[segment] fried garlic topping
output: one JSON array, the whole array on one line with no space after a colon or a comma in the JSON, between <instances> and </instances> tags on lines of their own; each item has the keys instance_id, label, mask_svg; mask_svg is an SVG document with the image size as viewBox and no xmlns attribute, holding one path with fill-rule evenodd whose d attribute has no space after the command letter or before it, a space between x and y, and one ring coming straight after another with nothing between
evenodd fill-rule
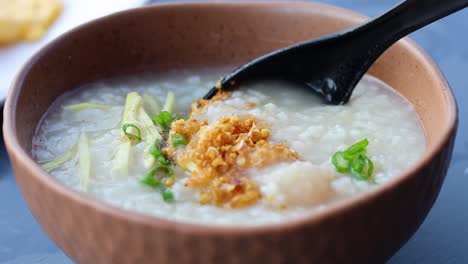
<instances>
[{"instance_id":1,"label":"fried garlic topping","mask_svg":"<svg viewBox=\"0 0 468 264\"><path fill-rule=\"evenodd\" d=\"M266 124L262 124L253 117L249 116L244 117L232 116L227 116L209 124L205 121L201 121L193 118L186 120L178 120L172 124L170 136L182 135L189 140L188 145L183 147L169 146L166 150L179 166L191 173L191 175L185 184L188 188L201 189L200 203L214 205L229 208L237 208L250 205L259 200L262 196L258 186L254 180L244 174L247 168L261 168L279 162L299 159L299 154L282 144L272 144L268 142L271 133Z\"/></svg>"}]
</instances>

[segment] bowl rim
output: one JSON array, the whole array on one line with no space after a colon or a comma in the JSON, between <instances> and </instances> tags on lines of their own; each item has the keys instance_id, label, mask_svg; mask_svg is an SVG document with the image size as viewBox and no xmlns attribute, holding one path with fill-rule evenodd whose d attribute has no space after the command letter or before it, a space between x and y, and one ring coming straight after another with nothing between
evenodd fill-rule
<instances>
[{"instance_id":1,"label":"bowl rim","mask_svg":"<svg viewBox=\"0 0 468 264\"><path fill-rule=\"evenodd\" d=\"M121 221L182 233L213 235L226 235L249 236L257 234L273 233L288 230L294 230L304 226L317 224L353 208L361 206L369 201L381 196L409 180L414 173L430 163L433 156L443 148L445 143L453 136L457 127L458 117L458 109L454 96L448 83L436 64L416 43L408 38L401 39L399 43L404 46L406 50L423 60L437 81L445 97L447 107L448 119L445 125L441 127L443 133L441 137L437 139L433 147L426 149L423 155L417 162L383 185L370 191L329 205L319 212L315 212L296 218L274 223L241 226L223 225L211 225L204 223L191 223L178 220L171 220L160 217L121 208L69 188L43 170L21 146L15 133L16 129L16 115L15 111L22 86L32 67L46 53L57 45L64 39L68 38L76 32L98 25L109 19L121 16L126 16L153 9L172 8L204 8L215 6L262 8L293 6L293 10L300 10L300 6L319 8L326 13L334 14L338 13L358 23L365 21L367 17L350 10L326 4L311 2L282 1L270 2L265 1L249 2L231 0L230 2L186 2L154 4L118 12L83 24L61 35L34 54L23 66L11 84L4 108L3 136L10 157L14 159L30 173L29 177L34 177L48 188L82 206Z\"/></svg>"}]
</instances>

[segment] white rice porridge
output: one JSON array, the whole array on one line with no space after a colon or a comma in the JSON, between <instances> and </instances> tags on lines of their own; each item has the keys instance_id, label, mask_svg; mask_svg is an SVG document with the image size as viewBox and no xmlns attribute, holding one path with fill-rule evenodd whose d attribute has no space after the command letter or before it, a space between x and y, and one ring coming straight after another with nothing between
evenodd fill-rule
<instances>
[{"instance_id":1,"label":"white rice porridge","mask_svg":"<svg viewBox=\"0 0 468 264\"><path fill-rule=\"evenodd\" d=\"M116 171L114 161L122 136L122 115L127 94L134 91L141 95L148 93L163 103L168 91L174 92L176 101L175 112L186 115L192 102L203 96L222 74L215 71L180 71L160 76L141 76L102 81L87 85L57 100L38 126L33 142L33 156L38 163L43 164L68 155L56 166L47 169L51 175L69 187L88 194L116 206L164 218L194 223L225 225L256 225L279 222L315 213L330 204L369 191L391 180L418 160L425 149L424 131L415 111L408 102L381 82L371 77L365 77L357 87L349 103L343 106L327 106L322 104L315 95L295 88L290 84L270 81L245 86L233 92L228 99L211 102L202 112L193 115L198 119L213 122L225 116L250 116L269 124L270 144L283 144L299 154L301 159L281 162L260 168L251 168L245 171L246 176L256 182L262 197L254 204L238 208L228 208L199 202L200 191L183 185L191 174L175 166L175 182L170 188L175 201L165 202L159 192L141 183L141 179L149 170L144 163L145 143L141 142L132 146L128 172L123 174ZM372 181L355 179L348 173L338 173L331 161L332 156L338 151L343 150L364 139L368 139L367 157L373 161L374 169ZM85 189L80 188L80 151L74 151L82 133L88 136L91 167L91 173ZM71 111L63 107L84 102L111 105L111 108L86 108L76 111Z\"/></svg>"}]
</instances>

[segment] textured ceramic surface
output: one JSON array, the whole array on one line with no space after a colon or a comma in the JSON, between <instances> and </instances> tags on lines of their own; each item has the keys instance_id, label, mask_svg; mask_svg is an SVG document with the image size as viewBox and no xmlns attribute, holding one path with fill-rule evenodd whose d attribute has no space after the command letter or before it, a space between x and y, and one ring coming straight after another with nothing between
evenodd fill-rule
<instances>
[{"instance_id":1,"label":"textured ceramic surface","mask_svg":"<svg viewBox=\"0 0 468 264\"><path fill-rule=\"evenodd\" d=\"M346 28L366 20L362 16L340 9L312 3L219 3L204 4L185 4L161 5L128 11L87 24L63 36L38 53L22 71L13 85L5 106L4 136L18 184L30 209L46 233L73 259L81 263L256 263L260 260L264 263L347 263L352 262L377 263L388 259L411 235L421 223L437 197L451 157L457 122L456 106L451 92L444 78L434 64L415 44L408 40L401 41L386 53L371 70L373 74L390 84L414 104L426 130L428 149L421 161L398 178L375 191L332 207L320 215L281 224L260 227L238 228L205 227L176 223L118 209L70 190L44 172L30 159L31 140L35 126L52 101L60 95L83 83L106 77L145 71L162 71L177 67L238 65L250 59L289 44Z\"/></svg>"}]
</instances>

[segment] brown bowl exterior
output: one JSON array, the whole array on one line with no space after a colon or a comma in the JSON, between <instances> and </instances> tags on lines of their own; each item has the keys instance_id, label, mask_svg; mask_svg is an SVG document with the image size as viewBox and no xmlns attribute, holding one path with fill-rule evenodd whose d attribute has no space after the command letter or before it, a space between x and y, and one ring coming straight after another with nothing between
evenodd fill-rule
<instances>
[{"instance_id":1,"label":"brown bowl exterior","mask_svg":"<svg viewBox=\"0 0 468 264\"><path fill-rule=\"evenodd\" d=\"M102 78L146 71L155 72L174 68L215 67L227 65L238 65L267 52L300 41L347 28L365 20L362 16L345 10L320 4L295 2L279 3L264 3L202 3L164 4L127 11L86 24L64 35L39 52L26 64L13 85L5 106L4 136L18 184L31 211L47 234L55 241L66 254L79 263L345 263L378 263L386 260L409 239L422 222L438 195L451 158L457 125L457 111L453 96L444 78L432 61L411 41L403 40L390 49L372 68L371 73L388 83L406 97L415 107L426 130L427 151L419 162L396 179L374 191L332 206L321 214L280 224L241 228L200 226L169 221L119 209L68 189L41 169L31 158L31 142L36 125L55 98L81 84Z\"/></svg>"}]
</instances>

